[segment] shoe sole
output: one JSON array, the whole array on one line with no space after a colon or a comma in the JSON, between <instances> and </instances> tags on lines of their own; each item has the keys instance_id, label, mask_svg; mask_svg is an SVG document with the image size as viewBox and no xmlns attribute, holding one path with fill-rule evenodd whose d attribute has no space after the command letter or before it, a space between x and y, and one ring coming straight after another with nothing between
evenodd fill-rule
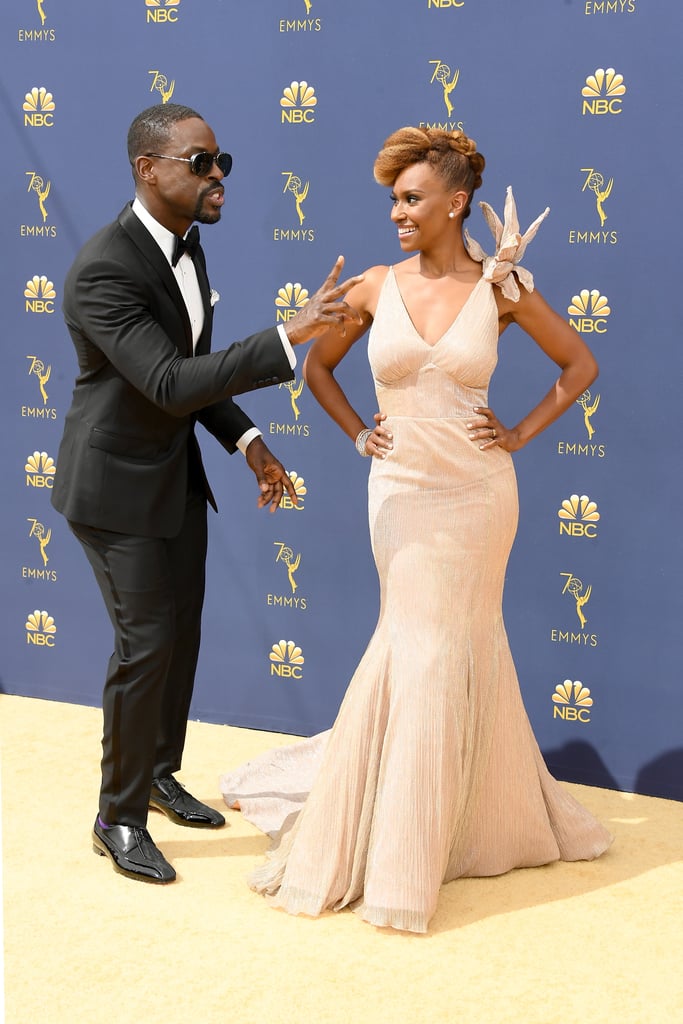
<instances>
[{"instance_id":1,"label":"shoe sole","mask_svg":"<svg viewBox=\"0 0 683 1024\"><path fill-rule=\"evenodd\" d=\"M171 808L161 803L157 803L151 798L149 802L149 807L154 810L159 811L176 824L186 827L209 829L216 829L225 826L225 819L218 823L193 821L184 818Z\"/></svg>"},{"instance_id":2,"label":"shoe sole","mask_svg":"<svg viewBox=\"0 0 683 1024\"><path fill-rule=\"evenodd\" d=\"M112 853L104 843L97 837L93 835L92 846L93 852L100 856L108 858L116 872L124 876L135 880L153 884L168 884L175 881L176 875L172 878L166 879L158 878L124 868L118 863Z\"/></svg>"}]
</instances>

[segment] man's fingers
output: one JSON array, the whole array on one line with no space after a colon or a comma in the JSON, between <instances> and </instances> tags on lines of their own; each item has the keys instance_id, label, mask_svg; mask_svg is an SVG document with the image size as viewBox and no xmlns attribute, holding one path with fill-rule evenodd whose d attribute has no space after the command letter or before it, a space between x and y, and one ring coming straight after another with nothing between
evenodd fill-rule
<instances>
[{"instance_id":1,"label":"man's fingers","mask_svg":"<svg viewBox=\"0 0 683 1024\"><path fill-rule=\"evenodd\" d=\"M322 287L324 289L335 285L338 278L344 265L344 256L340 254L335 262Z\"/></svg>"},{"instance_id":2,"label":"man's fingers","mask_svg":"<svg viewBox=\"0 0 683 1024\"><path fill-rule=\"evenodd\" d=\"M293 482L292 481L286 472L283 471L283 475L282 479L284 484L284 486L295 504L297 504L298 500Z\"/></svg>"},{"instance_id":3,"label":"man's fingers","mask_svg":"<svg viewBox=\"0 0 683 1024\"><path fill-rule=\"evenodd\" d=\"M298 499L293 482L283 467L270 467L267 471L272 475L272 479L261 483L260 507L269 503L271 504L271 511L275 511L282 499L284 490L286 490L294 504L298 505Z\"/></svg>"},{"instance_id":4,"label":"man's fingers","mask_svg":"<svg viewBox=\"0 0 683 1024\"><path fill-rule=\"evenodd\" d=\"M348 278L342 283L333 288L326 297L326 301L334 301L342 296L353 287L364 280L364 275L361 274Z\"/></svg>"}]
</instances>

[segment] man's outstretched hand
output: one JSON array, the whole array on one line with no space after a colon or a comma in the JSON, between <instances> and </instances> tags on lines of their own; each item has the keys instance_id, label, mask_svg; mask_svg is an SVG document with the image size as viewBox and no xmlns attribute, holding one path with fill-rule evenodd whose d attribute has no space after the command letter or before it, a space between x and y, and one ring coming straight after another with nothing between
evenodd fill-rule
<instances>
[{"instance_id":1,"label":"man's outstretched hand","mask_svg":"<svg viewBox=\"0 0 683 1024\"><path fill-rule=\"evenodd\" d=\"M256 476L260 493L258 498L257 505L260 509L270 504L270 513L275 512L282 499L284 491L288 493L292 501L296 505L298 501L293 483L280 462L272 454L263 441L262 437L256 437L248 445L245 453L246 461Z\"/></svg>"},{"instance_id":2,"label":"man's outstretched hand","mask_svg":"<svg viewBox=\"0 0 683 1024\"><path fill-rule=\"evenodd\" d=\"M298 345L322 334L331 326L344 326L346 322L363 323L361 315L345 302L339 301L352 287L363 280L363 274L346 279L342 284L336 284L344 264L344 256L339 256L323 284L312 296L303 308L283 326L292 345Z\"/></svg>"}]
</instances>

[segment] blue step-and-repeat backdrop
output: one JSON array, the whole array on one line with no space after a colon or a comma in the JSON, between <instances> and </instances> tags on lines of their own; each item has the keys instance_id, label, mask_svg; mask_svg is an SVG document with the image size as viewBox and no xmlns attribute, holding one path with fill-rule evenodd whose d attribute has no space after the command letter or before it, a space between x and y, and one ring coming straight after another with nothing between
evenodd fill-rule
<instances>
[{"instance_id":1,"label":"blue step-and-repeat backdrop","mask_svg":"<svg viewBox=\"0 0 683 1024\"><path fill-rule=\"evenodd\" d=\"M214 333L215 348L294 314L343 252L350 272L402 258L389 219L389 194L372 181L372 162L386 135L406 123L465 128L488 159L479 195L501 213L507 184L514 189L523 230L548 204L552 210L525 259L539 289L593 346L601 376L559 422L517 455L522 519L508 574L504 611L527 709L549 765L560 778L683 800L681 681L681 400L683 349L673 314L681 263L677 250L681 220L680 44L683 22L681 0L178 0L129 0L125 3L2 0L1 23L2 221L0 436L2 445L0 683L3 692L97 705L111 643L110 626L81 550L49 503L58 444L77 366L60 310L64 277L78 248L133 196L124 142L129 122L143 107L172 100L200 110L234 158L223 219L202 231L212 285L220 294ZM297 509L287 500L274 516L257 511L254 478L239 455L229 458L208 435L200 439L222 513L212 517L203 647L191 716L203 720L306 735L328 727L377 619L378 590L366 523L367 463L317 406L297 369L296 382L245 397L242 402L292 476L301 500ZM513 327L504 334L490 401L503 421L515 422L545 393L557 370L522 332ZM340 379L368 423L376 406L363 340L340 367ZM476 205L467 228L489 252L492 238Z\"/></svg>"}]
</instances>

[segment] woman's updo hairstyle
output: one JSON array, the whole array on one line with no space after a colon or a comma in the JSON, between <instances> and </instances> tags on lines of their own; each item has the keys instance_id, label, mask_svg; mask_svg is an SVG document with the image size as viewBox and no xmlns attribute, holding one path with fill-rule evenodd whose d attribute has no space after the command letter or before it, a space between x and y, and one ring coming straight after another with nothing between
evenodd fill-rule
<instances>
[{"instance_id":1,"label":"woman's updo hairstyle","mask_svg":"<svg viewBox=\"0 0 683 1024\"><path fill-rule=\"evenodd\" d=\"M448 132L440 129L404 127L391 134L386 140L374 163L374 178L380 185L393 186L399 174L410 165L426 162L444 179L447 187L466 191L469 197L463 213L463 220L469 215L473 192L481 186L485 160L482 154L477 152L476 143L461 131Z\"/></svg>"}]
</instances>

